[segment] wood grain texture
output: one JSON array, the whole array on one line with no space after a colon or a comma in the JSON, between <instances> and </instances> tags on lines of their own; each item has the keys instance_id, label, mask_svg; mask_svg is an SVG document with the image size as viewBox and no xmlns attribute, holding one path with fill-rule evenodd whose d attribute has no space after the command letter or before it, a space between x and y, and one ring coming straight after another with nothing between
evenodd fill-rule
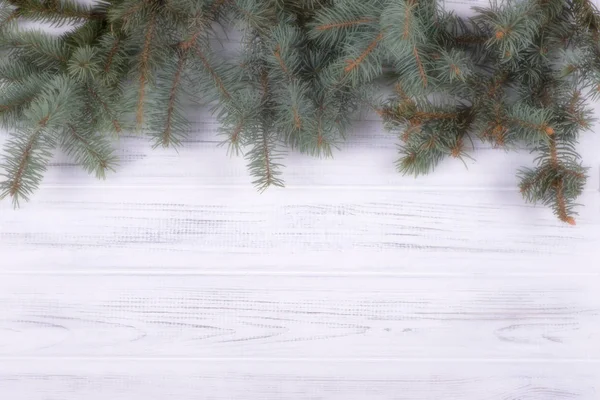
<instances>
[{"instance_id":1,"label":"wood grain texture","mask_svg":"<svg viewBox=\"0 0 600 400\"><path fill-rule=\"evenodd\" d=\"M392 399L421 400L463 400L467 399L506 400L597 400L599 395L597 381L599 370L597 365L568 363L560 365L476 362L427 363L410 364L399 362L331 362L241 361L233 363L225 361L165 361L157 362L121 361L117 363L106 361L60 361L37 360L33 362L15 362L10 365L0 364L0 391L12 400L130 400L134 399L153 400L177 399L182 400L210 399L215 400L246 400L250 399L273 400L388 400Z\"/></svg>"},{"instance_id":2,"label":"wood grain texture","mask_svg":"<svg viewBox=\"0 0 600 400\"><path fill-rule=\"evenodd\" d=\"M101 357L146 359L161 358L228 358L233 359L258 358L299 360L312 359L435 360L545 360L549 363L567 360L585 360L600 363L600 299L597 295L600 277L529 277L414 277L288 276L170 276L149 274L76 276L69 275L35 276L25 274L5 276L0 283L0 358L41 357Z\"/></svg>"},{"instance_id":3,"label":"wood grain texture","mask_svg":"<svg viewBox=\"0 0 600 400\"><path fill-rule=\"evenodd\" d=\"M396 173L397 139L384 131L374 114L361 115L333 159L320 160L292 153L285 159L286 190L270 190L260 195L254 190L243 159L226 157L214 118L198 109L192 111L195 127L180 150L152 150L146 137L123 135L116 144L121 167L104 182L97 182L61 153L56 156L37 195L17 211L6 201L0 202L0 398L14 400L255 400L396 400L598 400L600 396L600 136L586 133L579 148L590 175L575 228L559 223L548 209L525 204L517 190L516 170L534 160L526 150L506 152L475 142L474 161L445 160L433 174L418 179ZM480 0L447 0L445 5L462 13ZM236 43L233 35L222 50L231 52ZM7 139L0 131L0 147Z\"/></svg>"},{"instance_id":4,"label":"wood grain texture","mask_svg":"<svg viewBox=\"0 0 600 400\"><path fill-rule=\"evenodd\" d=\"M563 225L545 208L526 205L517 191L489 190L474 191L454 190L433 190L295 189L271 190L261 195L249 188L182 187L48 188L38 194L35 201L15 211L7 202L0 203L0 252L11 254L0 266L0 272L36 271L41 274L56 271L84 272L140 270L218 272L265 271L287 273L300 271L317 272L480 274L598 274L600 233L600 196L596 191L585 194L577 227Z\"/></svg>"}]
</instances>

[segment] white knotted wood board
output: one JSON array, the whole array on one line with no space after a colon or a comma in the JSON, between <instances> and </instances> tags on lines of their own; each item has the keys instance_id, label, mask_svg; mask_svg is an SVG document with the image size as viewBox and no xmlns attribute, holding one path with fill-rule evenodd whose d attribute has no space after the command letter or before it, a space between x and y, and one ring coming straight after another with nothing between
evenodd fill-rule
<instances>
[{"instance_id":1,"label":"white knotted wood board","mask_svg":"<svg viewBox=\"0 0 600 400\"><path fill-rule=\"evenodd\" d=\"M194 110L195 128L179 151L152 149L145 137L128 135L117 140L120 168L104 182L98 182L58 153L37 195L18 211L0 202L0 396L13 400L84 399L376 399L448 399L465 400L568 399L597 400L600 395L599 331L600 199L600 138L587 132L579 147L590 174L576 228L559 223L548 209L524 204L516 188L515 172L534 158L525 151L506 152L475 142L475 161L445 160L433 174L416 179L399 175L394 167L397 140L371 115L362 116L332 160L320 160L291 153L285 161L286 189L258 194L252 189L243 158L228 158L219 143L216 121L203 110ZM447 2L453 9L478 2Z\"/></svg>"},{"instance_id":2,"label":"white knotted wood board","mask_svg":"<svg viewBox=\"0 0 600 400\"><path fill-rule=\"evenodd\" d=\"M55 187L41 190L32 202L15 211L8 202L0 203L0 251L8 255L0 265L0 272L24 272L48 274L55 272L87 273L97 271L161 271L165 273L192 272L260 273L264 272L371 273L498 274L598 274L600 231L600 194L591 190L581 197L583 204L576 228L562 223L547 208L526 205L517 191L497 189L473 190L412 189L332 188L294 188L276 189L260 194L250 187L189 187L168 186L148 187Z\"/></svg>"},{"instance_id":3,"label":"white knotted wood board","mask_svg":"<svg viewBox=\"0 0 600 400\"><path fill-rule=\"evenodd\" d=\"M409 362L464 360L494 361L545 360L550 363L576 360L600 363L600 299L597 295L600 276L497 277L379 276L247 275L155 275L147 274L113 274L75 275L67 274L39 275L27 274L4 276L0 285L0 359L65 358L80 357L153 360L170 359L238 359L309 360L405 360Z\"/></svg>"}]
</instances>

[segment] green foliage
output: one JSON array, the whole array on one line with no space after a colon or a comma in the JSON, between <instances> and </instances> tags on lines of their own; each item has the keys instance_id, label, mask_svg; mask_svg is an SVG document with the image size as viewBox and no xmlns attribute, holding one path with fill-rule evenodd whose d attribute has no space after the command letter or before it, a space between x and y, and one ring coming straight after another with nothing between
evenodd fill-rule
<instances>
[{"instance_id":1,"label":"green foliage","mask_svg":"<svg viewBox=\"0 0 600 400\"><path fill-rule=\"evenodd\" d=\"M53 0L49 1L35 0L8 0L6 1L15 8L12 14L12 18L17 18L44 23L57 27L74 22L84 22L90 20L103 18L102 10L106 5L101 3L94 7L82 4L75 1L64 1Z\"/></svg>"},{"instance_id":2,"label":"green foliage","mask_svg":"<svg viewBox=\"0 0 600 400\"><path fill-rule=\"evenodd\" d=\"M75 86L63 75L58 75L45 85L35 96L23 111L23 125L18 127L8 144L7 148L8 158L2 166L5 170L4 175L7 179L0 185L0 198L10 195L16 205L22 199L27 199L39 184L56 142L56 131L61 129L73 116L72 112L81 100L77 95Z\"/></svg>"},{"instance_id":3,"label":"green foliage","mask_svg":"<svg viewBox=\"0 0 600 400\"><path fill-rule=\"evenodd\" d=\"M0 47L3 57L0 67L0 117L3 125L12 135L6 147L2 168L5 179L0 185L0 197L11 196L16 206L23 199L27 199L36 189L41 181L44 171L56 148L60 146L76 162L81 164L83 168L99 177L103 177L106 169L112 169L116 161L112 153L110 139L104 135L107 130L109 114L116 118L118 113L111 114L106 110L117 109L116 89L102 83L103 70L100 56L102 47L97 47L97 38L108 32L108 27L104 22L108 4L102 4L92 7L83 6L77 3L56 1L44 2L36 0L13 0L0 3L0 15L4 22L0 31ZM28 30L21 28L17 21L24 19L59 26L69 23L79 23L80 27L61 36L53 35L41 30Z\"/></svg>"},{"instance_id":4,"label":"green foliage","mask_svg":"<svg viewBox=\"0 0 600 400\"><path fill-rule=\"evenodd\" d=\"M465 18L443 10L436 0L111 0L87 7L73 0L0 0L0 121L13 135L6 149L1 196L11 196L16 203L34 192L54 151L58 147L90 173L102 178L116 166L109 136L134 129L148 136L155 147L179 146L192 128L187 104L209 105L220 123L220 131L230 154L243 155L258 189L283 185L282 166L287 147L316 157L329 156L343 142L356 110L371 105L381 116L387 129L400 136L398 171L415 176L431 172L446 158L464 159L476 137L497 147L526 147L537 154L535 167L519 171L524 199L549 205L561 220L574 224L575 202L585 183L585 171L574 148L581 132L590 128L592 121L587 102L600 96L600 14L589 0L508 0L475 10L475 17ZM42 22L57 26L74 25L69 32L60 36L21 28L22 20ZM241 32L241 47L234 53L222 50L218 31ZM372 100L380 85L393 86L393 94L382 100Z\"/></svg>"},{"instance_id":5,"label":"green foliage","mask_svg":"<svg viewBox=\"0 0 600 400\"><path fill-rule=\"evenodd\" d=\"M522 169L519 173L521 180L520 188L526 201L542 203L551 207L560 220L574 225L575 201L583 189L586 176L575 148L580 132L589 129L592 123L591 112L586 106L586 101L597 97L600 65L598 11L586 0L529 0L515 2L492 3L488 9L477 8L475 17L459 19L439 11L436 20L444 22L445 30L426 29L422 60L422 69L411 67L407 71L423 70L422 81L428 81L428 90L416 90L413 76L408 80L399 79L396 92L379 110L388 128L399 133L404 143L398 165L400 171L416 175L429 172L446 156L463 157L465 139L475 135L497 147L525 146L538 154L535 167ZM442 99L443 107L436 106L431 99ZM411 61L408 55L404 64Z\"/></svg>"}]
</instances>

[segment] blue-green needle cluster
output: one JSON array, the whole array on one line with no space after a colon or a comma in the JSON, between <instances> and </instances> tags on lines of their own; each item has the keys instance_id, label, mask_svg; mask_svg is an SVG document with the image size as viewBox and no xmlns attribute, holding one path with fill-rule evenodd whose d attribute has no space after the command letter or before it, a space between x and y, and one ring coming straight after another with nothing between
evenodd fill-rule
<instances>
[{"instance_id":1,"label":"blue-green needle cluster","mask_svg":"<svg viewBox=\"0 0 600 400\"><path fill-rule=\"evenodd\" d=\"M230 153L243 155L259 190L282 185L282 164L287 148L315 156L328 156L342 143L358 109L371 106L400 140L398 170L413 175L430 173L445 157L466 158L475 137L499 147L527 147L538 155L535 166L521 170L521 190L527 201L547 203L562 221L574 223L574 203L585 185L586 174L575 148L580 133L591 128L591 112L586 105L600 93L600 15L589 0L509 0L474 10L473 16L461 17L445 10L434 0L107 0L87 6L72 0L0 0L0 121L11 134L3 160L0 196L26 200L38 187L53 152L59 148L89 172L101 177L118 162L112 151L113 135L134 130L147 135L155 146L180 146L191 128L187 104L210 105ZM75 27L62 35L21 28L23 20ZM241 37L236 52L223 51L219 32L233 32ZM393 94L383 97L382 87Z\"/></svg>"}]
</instances>

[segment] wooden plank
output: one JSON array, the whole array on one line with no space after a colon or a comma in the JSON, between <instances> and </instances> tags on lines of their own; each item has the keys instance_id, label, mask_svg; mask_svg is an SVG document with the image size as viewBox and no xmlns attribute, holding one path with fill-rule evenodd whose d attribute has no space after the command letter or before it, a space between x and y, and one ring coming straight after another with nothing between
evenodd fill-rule
<instances>
[{"instance_id":1,"label":"wooden plank","mask_svg":"<svg viewBox=\"0 0 600 400\"><path fill-rule=\"evenodd\" d=\"M46 400L50 399L73 400L162 400L166 399L195 400L199 398L215 400L245 400L250 399L273 400L359 400L409 399L414 400L505 400L510 399L577 400L597 400L599 391L600 372L597 365L570 363L561 365L537 363L524 364L464 363L459 362L447 363L351 362L304 362L259 361L217 362L177 361L147 362L115 360L68 361L39 360L35 362L9 362L0 365L0 392L12 400Z\"/></svg>"},{"instance_id":2,"label":"wooden plank","mask_svg":"<svg viewBox=\"0 0 600 400\"><path fill-rule=\"evenodd\" d=\"M271 190L259 195L254 189L174 187L94 187L51 188L41 191L34 201L15 211L8 202L0 202L0 249L5 261L0 264L0 272L37 271L70 271L75 272L144 270L178 272L309 272L328 273L351 272L365 273L504 274L598 274L600 231L600 194L592 192L583 196L577 227L562 224L547 208L526 205L516 191L408 190L367 190L363 188L295 189Z\"/></svg>"},{"instance_id":3,"label":"wooden plank","mask_svg":"<svg viewBox=\"0 0 600 400\"><path fill-rule=\"evenodd\" d=\"M284 178L287 186L350 186L355 185L397 187L425 187L429 186L478 188L487 187L516 189L518 184L516 173L521 167L531 167L534 156L527 151L503 151L475 142L476 149L470 155L475 159L446 159L429 175L418 177L404 176L397 172L395 162L398 158L397 139L382 129L380 122L358 121L346 143L341 144L340 150L336 151L333 158L321 159L291 152L284 158ZM210 185L219 185L252 187L252 179L249 175L244 158L227 156L226 148L217 146L222 139L216 135L219 126L208 116L200 113L196 130L179 149L152 149L148 138L141 136L124 136L117 142L120 163L116 173L109 173L106 182L99 182L94 176L90 176L65 156L60 154L54 159L43 181L43 185L179 185L192 183L197 186ZM587 189L598 190L600 181L600 160L596 151L600 146L600 135L584 135L580 149L585 165L590 166ZM0 149L5 140L0 134Z\"/></svg>"},{"instance_id":4,"label":"wooden plank","mask_svg":"<svg viewBox=\"0 0 600 400\"><path fill-rule=\"evenodd\" d=\"M224 276L116 275L112 274L88 276L23 274L3 276L0 283L0 360L46 357L116 357L128 359L148 359L177 358L234 360L249 358L297 360L418 360L434 362L438 360L498 361L545 360L550 363L564 360L600 363L600 299L597 294L600 277L448 277L256 276L236 275Z\"/></svg>"}]
</instances>

